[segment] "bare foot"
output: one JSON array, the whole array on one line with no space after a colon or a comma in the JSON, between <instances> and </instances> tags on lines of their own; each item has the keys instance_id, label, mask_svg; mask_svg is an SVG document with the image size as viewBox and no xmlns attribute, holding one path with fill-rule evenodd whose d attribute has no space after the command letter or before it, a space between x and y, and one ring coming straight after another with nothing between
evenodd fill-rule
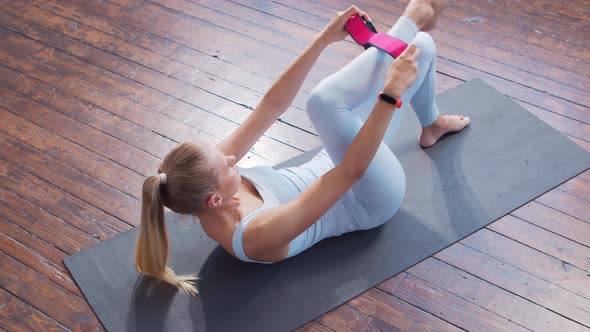
<instances>
[{"instance_id":1,"label":"bare foot","mask_svg":"<svg viewBox=\"0 0 590 332\"><path fill-rule=\"evenodd\" d=\"M436 26L438 17L442 11L446 8L450 0L410 0L403 14L403 15L411 18L417 25L420 31L432 31Z\"/></svg>"},{"instance_id":2,"label":"bare foot","mask_svg":"<svg viewBox=\"0 0 590 332\"><path fill-rule=\"evenodd\" d=\"M428 148L432 146L445 134L454 132L458 132L462 130L470 124L470 118L458 115L441 115L432 125L423 128L419 139L419 143L422 148Z\"/></svg>"}]
</instances>

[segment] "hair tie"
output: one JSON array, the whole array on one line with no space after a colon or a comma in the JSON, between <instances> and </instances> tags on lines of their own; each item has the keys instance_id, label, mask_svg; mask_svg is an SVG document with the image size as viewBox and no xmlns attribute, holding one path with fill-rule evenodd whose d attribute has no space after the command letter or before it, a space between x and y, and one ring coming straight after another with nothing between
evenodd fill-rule
<instances>
[{"instance_id":1,"label":"hair tie","mask_svg":"<svg viewBox=\"0 0 590 332\"><path fill-rule=\"evenodd\" d=\"M167 177L165 173L159 173L158 175L160 179L161 184L166 184L167 180Z\"/></svg>"}]
</instances>

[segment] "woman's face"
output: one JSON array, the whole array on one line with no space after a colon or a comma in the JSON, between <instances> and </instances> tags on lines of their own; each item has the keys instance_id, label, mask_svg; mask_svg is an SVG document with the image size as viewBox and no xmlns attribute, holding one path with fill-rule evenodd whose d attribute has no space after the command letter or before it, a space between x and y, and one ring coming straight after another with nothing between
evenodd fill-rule
<instances>
[{"instance_id":1,"label":"woman's face","mask_svg":"<svg viewBox=\"0 0 590 332\"><path fill-rule=\"evenodd\" d=\"M241 177L236 166L236 160L235 156L226 156L220 149L213 145L210 146L209 161L213 168L213 173L217 178L218 188L219 192L225 201L226 200L231 199L239 189L241 182Z\"/></svg>"}]
</instances>

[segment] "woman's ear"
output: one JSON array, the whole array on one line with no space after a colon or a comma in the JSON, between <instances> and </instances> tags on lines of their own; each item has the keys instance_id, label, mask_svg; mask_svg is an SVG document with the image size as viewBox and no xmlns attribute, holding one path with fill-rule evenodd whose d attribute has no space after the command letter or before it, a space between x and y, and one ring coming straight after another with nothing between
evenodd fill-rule
<instances>
[{"instance_id":1,"label":"woman's ear","mask_svg":"<svg viewBox=\"0 0 590 332\"><path fill-rule=\"evenodd\" d=\"M207 206L210 208L216 208L221 206L223 202L223 200L222 196L217 193L216 193L209 197L209 198L207 201Z\"/></svg>"}]
</instances>

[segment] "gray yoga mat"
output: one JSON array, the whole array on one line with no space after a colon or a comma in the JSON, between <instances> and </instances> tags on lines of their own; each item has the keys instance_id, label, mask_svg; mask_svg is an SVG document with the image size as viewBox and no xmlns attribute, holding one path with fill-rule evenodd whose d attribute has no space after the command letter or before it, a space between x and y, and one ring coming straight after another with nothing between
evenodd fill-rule
<instances>
[{"instance_id":1,"label":"gray yoga mat","mask_svg":"<svg viewBox=\"0 0 590 332\"><path fill-rule=\"evenodd\" d=\"M171 265L177 273L198 273L200 294L197 298L179 294L171 287L148 277L140 277L133 268L133 253L137 230L132 230L66 258L65 263L102 323L110 331L287 331L298 327L456 242L590 167L590 155L508 98L480 80L474 80L438 95L438 104L443 113L468 114L473 124L460 134L448 136L431 149L421 150L417 144L419 125L413 113L409 110L392 147L404 167L407 178L407 191L401 210L385 225L374 230L351 233L324 241L296 257L271 265L244 263L233 258L205 236L199 226L184 229L173 214L166 214L171 242ZM288 161L288 165L297 165L311 157L315 150Z\"/></svg>"}]
</instances>

